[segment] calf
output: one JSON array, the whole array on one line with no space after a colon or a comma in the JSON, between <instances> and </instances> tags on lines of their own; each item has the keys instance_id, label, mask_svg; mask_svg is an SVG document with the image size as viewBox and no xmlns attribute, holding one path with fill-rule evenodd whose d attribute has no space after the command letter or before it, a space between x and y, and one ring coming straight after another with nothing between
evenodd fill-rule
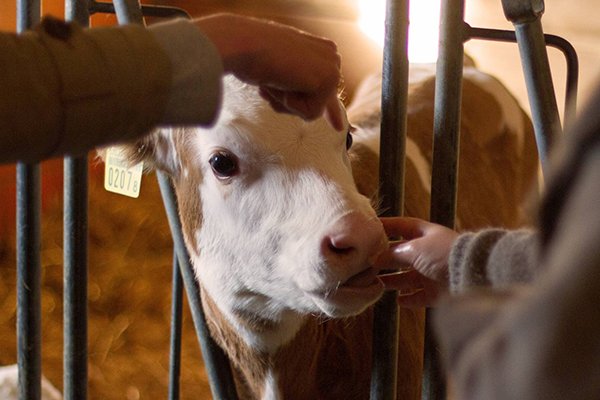
<instances>
[{"instance_id":1,"label":"calf","mask_svg":"<svg viewBox=\"0 0 600 400\"><path fill-rule=\"evenodd\" d=\"M202 291L202 300L211 334L230 358L239 395L244 399L366 399L370 390L372 306L384 291L372 263L387 246L387 239L371 204L377 187L380 79L371 76L359 90L349 110L350 121L342 131L334 131L322 118L309 123L293 116L275 113L259 96L256 89L231 78L226 78L222 113L214 127L207 129L164 129L127 148L132 161L144 160L171 175L176 192L185 239ZM527 149L530 125L512 97L495 81L475 70L467 69L463 110L463 176L460 194L469 203L459 210L461 227L471 227L487 223L516 224L524 186L521 176L531 177L535 171L522 171L531 164L523 160ZM407 214L427 218L433 94L433 70L420 69L411 74L406 200ZM422 344L422 313L405 310L401 314L398 399L419 399ZM357 143L352 147L353 134Z\"/></svg>"}]
</instances>

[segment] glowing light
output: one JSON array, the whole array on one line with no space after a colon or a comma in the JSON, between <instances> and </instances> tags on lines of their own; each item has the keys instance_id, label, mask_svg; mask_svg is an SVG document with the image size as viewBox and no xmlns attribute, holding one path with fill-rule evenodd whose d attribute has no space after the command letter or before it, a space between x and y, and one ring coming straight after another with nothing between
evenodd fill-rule
<instances>
[{"instance_id":1,"label":"glowing light","mask_svg":"<svg viewBox=\"0 0 600 400\"><path fill-rule=\"evenodd\" d=\"M410 22L409 27L409 41L408 50L410 62L418 63L431 62L435 62L437 58L439 29L440 0L412 0L410 3L409 18ZM358 22L361 29L367 36L382 46L384 41L385 0L359 0L358 4L360 16Z\"/></svg>"}]
</instances>

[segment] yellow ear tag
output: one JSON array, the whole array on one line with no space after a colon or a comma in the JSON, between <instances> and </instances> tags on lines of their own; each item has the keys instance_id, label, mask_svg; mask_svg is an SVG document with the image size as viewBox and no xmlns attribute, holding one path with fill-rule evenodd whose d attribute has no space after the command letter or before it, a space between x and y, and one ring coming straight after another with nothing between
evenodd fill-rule
<instances>
[{"instance_id":1,"label":"yellow ear tag","mask_svg":"<svg viewBox=\"0 0 600 400\"><path fill-rule=\"evenodd\" d=\"M139 196L143 171L143 161L133 166L128 166L127 160L119 147L109 147L106 152L105 163L104 186L105 190L130 197L138 198Z\"/></svg>"}]
</instances>

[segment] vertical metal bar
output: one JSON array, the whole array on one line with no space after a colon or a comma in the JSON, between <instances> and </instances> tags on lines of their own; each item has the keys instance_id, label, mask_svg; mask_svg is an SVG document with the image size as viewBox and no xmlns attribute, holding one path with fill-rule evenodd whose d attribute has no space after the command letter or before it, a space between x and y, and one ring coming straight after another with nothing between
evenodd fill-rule
<instances>
[{"instance_id":1,"label":"vertical metal bar","mask_svg":"<svg viewBox=\"0 0 600 400\"><path fill-rule=\"evenodd\" d=\"M88 195L87 158L66 158L64 162L64 308L64 400L83 400L87 398L87 251L87 240L88 226L87 221Z\"/></svg>"},{"instance_id":2,"label":"vertical metal bar","mask_svg":"<svg viewBox=\"0 0 600 400\"><path fill-rule=\"evenodd\" d=\"M19 377L19 400L39 400L41 393L41 305L40 282L41 269L40 262L40 168L38 164L30 165L19 163L17 167L17 330L17 341Z\"/></svg>"},{"instance_id":3,"label":"vertical metal bar","mask_svg":"<svg viewBox=\"0 0 600 400\"><path fill-rule=\"evenodd\" d=\"M575 121L577 113L577 98L579 75L579 61L577 53L571 43L561 37L554 35L544 34L545 40L547 45L559 49L564 55L567 67L564 116L563 129L565 131L571 127Z\"/></svg>"},{"instance_id":4,"label":"vertical metal bar","mask_svg":"<svg viewBox=\"0 0 600 400\"><path fill-rule=\"evenodd\" d=\"M214 399L225 400L237 400L237 395L234 381L227 356L211 337L207 327L200 297L200 289L196 280L185 245L177 210L175 194L168 177L163 172L157 172L161 192L167 215L176 253L183 279L198 339L200 344L212 394Z\"/></svg>"},{"instance_id":5,"label":"vertical metal bar","mask_svg":"<svg viewBox=\"0 0 600 400\"><path fill-rule=\"evenodd\" d=\"M388 0L386 4L385 37L382 84L382 113L379 174L380 178L380 186L379 197L384 216L395 216L403 213L404 165L408 87L408 71L409 67L407 50L408 40L408 17L409 5L408 0ZM373 357L370 395L371 399L386 400L396 398L398 347L398 325L399 315L396 291L387 291L375 307L373 331Z\"/></svg>"},{"instance_id":6,"label":"vertical metal bar","mask_svg":"<svg viewBox=\"0 0 600 400\"><path fill-rule=\"evenodd\" d=\"M454 228L456 208L456 196L462 91L462 80L464 48L464 0L442 0L440 28L440 48L437 62L434 113L434 128L430 221ZM431 322L431 311L427 310L426 323L423 386L422 399L444 399L446 395L446 388L437 346Z\"/></svg>"},{"instance_id":7,"label":"vertical metal bar","mask_svg":"<svg viewBox=\"0 0 600 400\"><path fill-rule=\"evenodd\" d=\"M199 340L213 398L227 400L236 400L237 396L235 385L228 358L221 348L215 343L209 333L201 303L200 289L191 265L189 255L185 246L177 209L176 195L167 176L161 172L157 172L160 187L173 239L175 252L187 294L197 335ZM114 0L115 9L119 23L133 23L144 24L140 9L140 3L136 0Z\"/></svg>"},{"instance_id":8,"label":"vertical metal bar","mask_svg":"<svg viewBox=\"0 0 600 400\"><path fill-rule=\"evenodd\" d=\"M577 53L574 48L568 41L561 37L550 34L544 34L546 46L554 47L561 51L565 58L567 68L566 77L566 92L564 110L564 120L563 131L573 123L576 116L579 67L579 63ZM516 33L514 31L472 27L465 23L465 41L472 39L480 39L516 43L517 41Z\"/></svg>"},{"instance_id":9,"label":"vertical metal bar","mask_svg":"<svg viewBox=\"0 0 600 400\"><path fill-rule=\"evenodd\" d=\"M63 388L65 400L83 400L87 398L88 358L87 294L88 276L88 169L87 156L80 157L65 157L64 162L64 230L63 234L64 250L64 308L63 312L64 322L64 353L63 358L64 367ZM86 0L65 0L65 19L79 23L83 26L89 26L89 17Z\"/></svg>"},{"instance_id":10,"label":"vertical metal bar","mask_svg":"<svg viewBox=\"0 0 600 400\"><path fill-rule=\"evenodd\" d=\"M17 10L17 32L22 32L32 27L40 21L41 15L41 5L40 0L17 0L16 6Z\"/></svg>"},{"instance_id":11,"label":"vertical metal bar","mask_svg":"<svg viewBox=\"0 0 600 400\"><path fill-rule=\"evenodd\" d=\"M555 137L561 133L560 121L556 99L541 21L541 17L544 10L544 2L540 0L502 0L503 9L507 19L513 23L519 48L532 116L538 151L542 166L542 172L546 173L548 165L547 155Z\"/></svg>"},{"instance_id":12,"label":"vertical metal bar","mask_svg":"<svg viewBox=\"0 0 600 400\"><path fill-rule=\"evenodd\" d=\"M181 356L182 317L183 283L180 269L176 254L174 251L173 257L172 296L171 327L170 352L169 381L168 400L178 400L180 396L180 378Z\"/></svg>"},{"instance_id":13,"label":"vertical metal bar","mask_svg":"<svg viewBox=\"0 0 600 400\"><path fill-rule=\"evenodd\" d=\"M41 396L41 300L40 277L41 273L40 250L40 207L41 203L40 188L40 164L30 164L18 163L16 175L17 185L17 334L17 351L19 394L19 400L39 400ZM30 28L40 21L40 0L17 0L17 31L22 32Z\"/></svg>"},{"instance_id":14,"label":"vertical metal bar","mask_svg":"<svg viewBox=\"0 0 600 400\"><path fill-rule=\"evenodd\" d=\"M141 10L141 6L138 0L114 0L113 3L115 11L119 24L130 24L132 23L144 25L143 15Z\"/></svg>"}]
</instances>

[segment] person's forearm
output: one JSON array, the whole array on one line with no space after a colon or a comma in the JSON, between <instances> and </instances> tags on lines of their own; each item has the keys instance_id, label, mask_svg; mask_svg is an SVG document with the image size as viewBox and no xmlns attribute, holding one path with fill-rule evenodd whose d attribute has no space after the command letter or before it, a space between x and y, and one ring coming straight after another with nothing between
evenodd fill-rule
<instances>
[{"instance_id":1,"label":"person's forearm","mask_svg":"<svg viewBox=\"0 0 600 400\"><path fill-rule=\"evenodd\" d=\"M181 19L153 25L148 28L155 36L157 41L169 58L172 68L172 77L170 93L165 112L160 123L177 125L192 124L211 124L217 117L221 104L222 78L224 70L220 54L214 44L190 21Z\"/></svg>"},{"instance_id":2,"label":"person's forearm","mask_svg":"<svg viewBox=\"0 0 600 400\"><path fill-rule=\"evenodd\" d=\"M142 135L161 120L167 101L171 78L171 66L167 56L150 33L143 28L135 26L84 30L77 26L53 19L45 19L37 29L20 35L0 34L1 47L0 58L3 72L0 76L0 86L5 93L0 99L0 162L35 161L65 154L83 154L97 146Z\"/></svg>"}]
</instances>

